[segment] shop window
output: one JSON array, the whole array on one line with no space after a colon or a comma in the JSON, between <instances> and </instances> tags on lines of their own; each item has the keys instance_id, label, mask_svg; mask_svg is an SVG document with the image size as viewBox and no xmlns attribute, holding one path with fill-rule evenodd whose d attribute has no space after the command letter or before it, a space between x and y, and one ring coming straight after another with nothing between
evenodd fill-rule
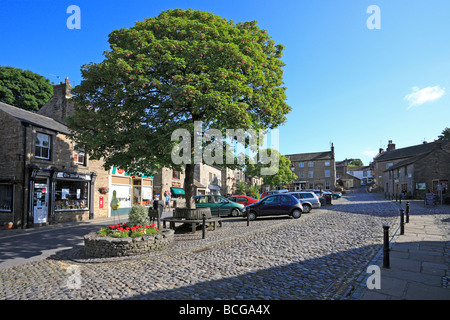
<instances>
[{"instance_id":1,"label":"shop window","mask_svg":"<svg viewBox=\"0 0 450 320\"><path fill-rule=\"evenodd\" d=\"M45 134L41 133L37 133L36 135L35 146L35 157L41 159L50 160L50 153L51 139L50 135Z\"/></svg>"},{"instance_id":2,"label":"shop window","mask_svg":"<svg viewBox=\"0 0 450 320\"><path fill-rule=\"evenodd\" d=\"M55 210L84 210L88 209L89 183L84 181L64 180L57 180L55 188Z\"/></svg>"},{"instance_id":3,"label":"shop window","mask_svg":"<svg viewBox=\"0 0 450 320\"><path fill-rule=\"evenodd\" d=\"M13 189L11 184L0 184L0 212L11 212L12 210L12 189Z\"/></svg>"}]
</instances>

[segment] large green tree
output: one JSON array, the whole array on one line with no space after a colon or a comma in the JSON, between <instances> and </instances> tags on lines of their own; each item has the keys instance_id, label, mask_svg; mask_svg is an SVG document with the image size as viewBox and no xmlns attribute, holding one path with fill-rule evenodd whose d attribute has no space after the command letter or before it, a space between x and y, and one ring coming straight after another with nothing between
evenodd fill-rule
<instances>
[{"instance_id":1,"label":"large green tree","mask_svg":"<svg viewBox=\"0 0 450 320\"><path fill-rule=\"evenodd\" d=\"M194 150L194 122L201 121L202 131L197 136L212 127L221 131L234 128L262 130L276 128L286 121L286 115L291 109L286 103L285 88L282 81L284 64L281 60L283 45L276 45L265 30L260 29L255 21L235 23L208 12L177 9L170 9L128 28L113 31L109 36L110 49L104 53L105 59L99 63L90 63L82 67L83 82L73 90L77 113L69 120L74 140L95 159L104 158L106 167L119 166L130 172L150 172L163 166L178 169L185 165L185 189L188 207L193 206ZM171 139L172 132L181 128L189 130L192 149L189 161L175 165L171 158L171 151L178 142Z\"/></svg>"},{"instance_id":2,"label":"large green tree","mask_svg":"<svg viewBox=\"0 0 450 320\"><path fill-rule=\"evenodd\" d=\"M293 183L298 177L295 174L291 169L291 161L287 158L274 149L267 149L265 150L260 150L260 152L264 152L271 157L273 153L277 154L273 158L278 160L277 169L275 174L263 176L264 184L274 187L280 187L284 185ZM256 164L248 164L245 171L247 175L254 176L258 176L262 168L268 168L274 165L273 163L263 164L264 163L254 161Z\"/></svg>"},{"instance_id":3,"label":"large green tree","mask_svg":"<svg viewBox=\"0 0 450 320\"><path fill-rule=\"evenodd\" d=\"M53 96L53 87L47 78L28 70L24 70L7 66L0 66L0 101L29 111L36 112Z\"/></svg>"}]
</instances>

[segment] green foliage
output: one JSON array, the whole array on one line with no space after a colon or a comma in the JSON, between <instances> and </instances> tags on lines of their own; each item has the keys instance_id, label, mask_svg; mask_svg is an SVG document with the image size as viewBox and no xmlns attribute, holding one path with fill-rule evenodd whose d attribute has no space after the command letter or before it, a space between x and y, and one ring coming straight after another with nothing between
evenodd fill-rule
<instances>
[{"instance_id":1,"label":"green foliage","mask_svg":"<svg viewBox=\"0 0 450 320\"><path fill-rule=\"evenodd\" d=\"M364 166L363 161L359 159L355 159L351 158L352 159L348 159L348 166L351 167L355 167Z\"/></svg>"},{"instance_id":2,"label":"green foliage","mask_svg":"<svg viewBox=\"0 0 450 320\"><path fill-rule=\"evenodd\" d=\"M48 79L40 75L27 70L18 69L18 68L0 66L0 101L29 111L36 112L53 96L53 88Z\"/></svg>"},{"instance_id":3,"label":"green foliage","mask_svg":"<svg viewBox=\"0 0 450 320\"><path fill-rule=\"evenodd\" d=\"M441 135L438 136L438 141L449 140L450 140L450 128L446 128L442 131Z\"/></svg>"},{"instance_id":4,"label":"green foliage","mask_svg":"<svg viewBox=\"0 0 450 320\"><path fill-rule=\"evenodd\" d=\"M272 152L276 152L278 155L279 163L278 172L273 175L268 175L262 176L265 185L269 185L273 187L280 187L285 184L290 184L294 182L297 178L297 177L290 168L291 162L289 159L281 155L277 150L273 149L267 149L267 153L270 157ZM269 164L265 165L260 163L250 164L246 166L246 174L253 176L260 176L261 169L264 167L268 167L274 164Z\"/></svg>"},{"instance_id":5,"label":"green foliage","mask_svg":"<svg viewBox=\"0 0 450 320\"><path fill-rule=\"evenodd\" d=\"M130 211L128 224L131 226L136 226L149 224L148 209L144 206L133 206Z\"/></svg>"},{"instance_id":6,"label":"green foliage","mask_svg":"<svg viewBox=\"0 0 450 320\"><path fill-rule=\"evenodd\" d=\"M94 159L105 159L105 167L118 166L129 172L149 173L164 166L180 170L182 166L172 164L171 152L176 142L172 142L171 135L175 129L186 128L192 133L194 121L202 121L203 129L214 128L223 131L230 128L255 129L275 128L286 121L286 115L291 109L286 103L285 88L282 81L284 63L280 60L284 46L275 44L266 31L260 29L255 21L235 23L208 12L177 9L170 9L157 16L138 23L132 27L113 31L109 36L110 50L104 53L105 61L84 65L81 70L83 81L73 91L74 99L77 103L75 115L69 121L69 127L74 131L73 138Z\"/></svg>"}]
</instances>

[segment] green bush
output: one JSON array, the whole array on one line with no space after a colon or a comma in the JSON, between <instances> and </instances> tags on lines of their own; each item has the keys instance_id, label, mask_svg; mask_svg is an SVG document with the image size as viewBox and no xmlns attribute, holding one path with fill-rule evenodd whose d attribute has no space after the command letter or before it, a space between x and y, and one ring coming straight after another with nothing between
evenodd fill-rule
<instances>
[{"instance_id":1,"label":"green bush","mask_svg":"<svg viewBox=\"0 0 450 320\"><path fill-rule=\"evenodd\" d=\"M129 219L128 224L129 226L133 226L146 225L150 223L148 215L148 210L146 207L142 206L133 206L129 214Z\"/></svg>"}]
</instances>

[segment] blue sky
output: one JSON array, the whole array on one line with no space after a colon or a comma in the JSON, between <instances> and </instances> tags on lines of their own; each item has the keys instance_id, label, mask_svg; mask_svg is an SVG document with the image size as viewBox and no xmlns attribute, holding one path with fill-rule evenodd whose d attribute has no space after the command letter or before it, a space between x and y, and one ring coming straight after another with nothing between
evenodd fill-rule
<instances>
[{"instance_id":1,"label":"blue sky","mask_svg":"<svg viewBox=\"0 0 450 320\"><path fill-rule=\"evenodd\" d=\"M281 154L287 154L330 150L330 142L334 143L337 161L347 158L361 158L367 165L380 147L386 148L388 140L393 140L398 148L435 140L445 127L450 127L450 18L450 0L399 0L393 1L371 0L293 0L289 1L259 0L195 1L179 0L149 1L49 0L0 0L0 64L30 70L57 82L55 75L70 78L75 85L81 82L80 67L84 64L103 60L103 52L109 48L108 35L112 30L133 26L135 22L158 15L161 11L172 8L182 8L209 11L236 22L256 20L261 29L266 29L276 43L286 46L282 60L286 63L284 78L289 105L293 108L285 125L279 128ZM66 22L70 15L66 12L69 5L78 5L81 11L81 29L67 29ZM365 22L372 16L366 10L371 4L380 7L380 29L369 29Z\"/></svg>"}]
</instances>

